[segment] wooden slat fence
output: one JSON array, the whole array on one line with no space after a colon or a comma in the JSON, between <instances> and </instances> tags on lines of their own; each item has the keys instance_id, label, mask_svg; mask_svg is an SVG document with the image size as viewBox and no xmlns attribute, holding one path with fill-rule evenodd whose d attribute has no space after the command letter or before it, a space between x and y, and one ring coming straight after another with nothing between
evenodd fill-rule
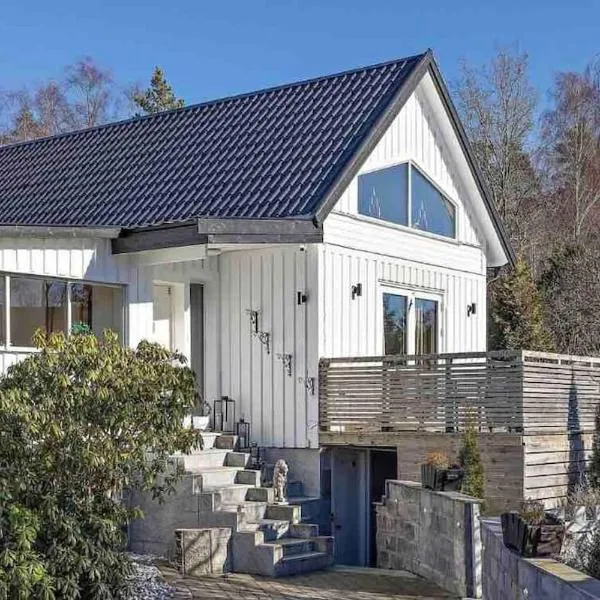
<instances>
[{"instance_id":1,"label":"wooden slat fence","mask_svg":"<svg viewBox=\"0 0 600 600\"><path fill-rule=\"evenodd\" d=\"M423 356L351 357L322 359L319 367L320 430L335 432L417 430L439 432L460 431L470 419L481 431L544 432L592 430L596 407L600 398L600 359L575 357L525 351L445 354Z\"/></svg>"}]
</instances>

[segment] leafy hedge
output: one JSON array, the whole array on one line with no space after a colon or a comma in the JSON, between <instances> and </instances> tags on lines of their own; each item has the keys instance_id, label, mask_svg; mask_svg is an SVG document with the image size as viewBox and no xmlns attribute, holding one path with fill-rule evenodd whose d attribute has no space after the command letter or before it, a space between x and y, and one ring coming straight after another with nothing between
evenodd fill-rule
<instances>
[{"instance_id":1,"label":"leafy hedge","mask_svg":"<svg viewBox=\"0 0 600 600\"><path fill-rule=\"evenodd\" d=\"M67 337L60 333L47 336L39 331L34 338L40 351L12 367L0 381L0 599L109 599L126 597L130 564L123 554L126 522L139 516L139 511L118 502L123 488L148 489L157 499L171 490L178 473L166 468L168 456L176 451L188 451L197 441L197 434L181 425L194 403L194 374L184 366L184 357L144 341L135 350L121 346L115 334L106 331L102 339L84 333Z\"/></svg>"}]
</instances>

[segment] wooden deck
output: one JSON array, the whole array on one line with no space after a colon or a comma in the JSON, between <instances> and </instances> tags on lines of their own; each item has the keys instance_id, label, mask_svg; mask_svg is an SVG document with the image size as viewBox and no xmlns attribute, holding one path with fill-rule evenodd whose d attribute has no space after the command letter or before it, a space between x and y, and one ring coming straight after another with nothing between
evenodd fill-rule
<instances>
[{"instance_id":1,"label":"wooden deck","mask_svg":"<svg viewBox=\"0 0 600 600\"><path fill-rule=\"evenodd\" d=\"M319 384L320 412L320 430L323 434L344 433L355 431L383 432L409 430L437 432L461 431L470 420L482 431L535 432L593 430L595 412L600 398L600 359L521 351L410 356L331 358L321 360Z\"/></svg>"}]
</instances>

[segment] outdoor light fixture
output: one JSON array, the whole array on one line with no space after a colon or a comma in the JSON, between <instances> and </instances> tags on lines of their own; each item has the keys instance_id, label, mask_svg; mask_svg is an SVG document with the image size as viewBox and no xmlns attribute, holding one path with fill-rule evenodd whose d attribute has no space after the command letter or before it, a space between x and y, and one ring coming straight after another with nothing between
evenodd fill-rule
<instances>
[{"instance_id":1,"label":"outdoor light fixture","mask_svg":"<svg viewBox=\"0 0 600 600\"><path fill-rule=\"evenodd\" d=\"M260 311L258 310L247 309L246 311L250 318L251 332L255 334L259 332L259 315Z\"/></svg>"},{"instance_id":2,"label":"outdoor light fixture","mask_svg":"<svg viewBox=\"0 0 600 600\"><path fill-rule=\"evenodd\" d=\"M235 401L227 396L221 396L220 398L214 401L214 408L213 412L214 418L213 424L214 430L229 433L234 433L235 423Z\"/></svg>"},{"instance_id":3,"label":"outdoor light fixture","mask_svg":"<svg viewBox=\"0 0 600 600\"><path fill-rule=\"evenodd\" d=\"M308 298L306 294L300 291L298 291L297 294L297 304L300 305L306 303Z\"/></svg>"},{"instance_id":4,"label":"outdoor light fixture","mask_svg":"<svg viewBox=\"0 0 600 600\"><path fill-rule=\"evenodd\" d=\"M352 297L353 301L356 297L358 297L362 296L362 283L358 283L354 285L352 285L351 290Z\"/></svg>"},{"instance_id":5,"label":"outdoor light fixture","mask_svg":"<svg viewBox=\"0 0 600 600\"><path fill-rule=\"evenodd\" d=\"M470 303L467 307L467 316L471 316L476 314L476 303L472 302L474 303Z\"/></svg>"},{"instance_id":6,"label":"outdoor light fixture","mask_svg":"<svg viewBox=\"0 0 600 600\"><path fill-rule=\"evenodd\" d=\"M261 466L260 455L260 448L256 442L252 442L250 445L250 468L254 470L260 470Z\"/></svg>"},{"instance_id":7,"label":"outdoor light fixture","mask_svg":"<svg viewBox=\"0 0 600 600\"><path fill-rule=\"evenodd\" d=\"M235 434L238 439L238 446L239 450L247 450L250 446L250 423L245 421L243 417L235 424Z\"/></svg>"}]
</instances>

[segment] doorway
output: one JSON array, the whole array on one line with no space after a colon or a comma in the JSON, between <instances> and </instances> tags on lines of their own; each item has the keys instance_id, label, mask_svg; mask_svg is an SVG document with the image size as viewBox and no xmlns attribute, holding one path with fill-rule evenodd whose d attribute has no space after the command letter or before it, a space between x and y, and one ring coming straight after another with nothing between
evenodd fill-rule
<instances>
[{"instance_id":1,"label":"doorway","mask_svg":"<svg viewBox=\"0 0 600 600\"><path fill-rule=\"evenodd\" d=\"M370 514L369 523L369 543L368 566L373 567L377 567L376 526L376 513L375 502L381 502L382 497L385 493L385 484L386 480L397 478L397 451L394 449L369 449L370 477L370 493L369 510Z\"/></svg>"},{"instance_id":2,"label":"doorway","mask_svg":"<svg viewBox=\"0 0 600 600\"><path fill-rule=\"evenodd\" d=\"M335 539L334 546L335 560L337 564L356 566L376 566L376 516L374 502L380 502L385 492L385 480L397 478L397 452L395 448L366 448L344 447L331 449L331 533Z\"/></svg>"},{"instance_id":3,"label":"doorway","mask_svg":"<svg viewBox=\"0 0 600 600\"><path fill-rule=\"evenodd\" d=\"M190 284L190 324L191 342L190 355L190 365L196 376L196 385L197 391L202 401L207 400L204 398L205 388L205 357L204 312L204 286L201 284Z\"/></svg>"}]
</instances>

